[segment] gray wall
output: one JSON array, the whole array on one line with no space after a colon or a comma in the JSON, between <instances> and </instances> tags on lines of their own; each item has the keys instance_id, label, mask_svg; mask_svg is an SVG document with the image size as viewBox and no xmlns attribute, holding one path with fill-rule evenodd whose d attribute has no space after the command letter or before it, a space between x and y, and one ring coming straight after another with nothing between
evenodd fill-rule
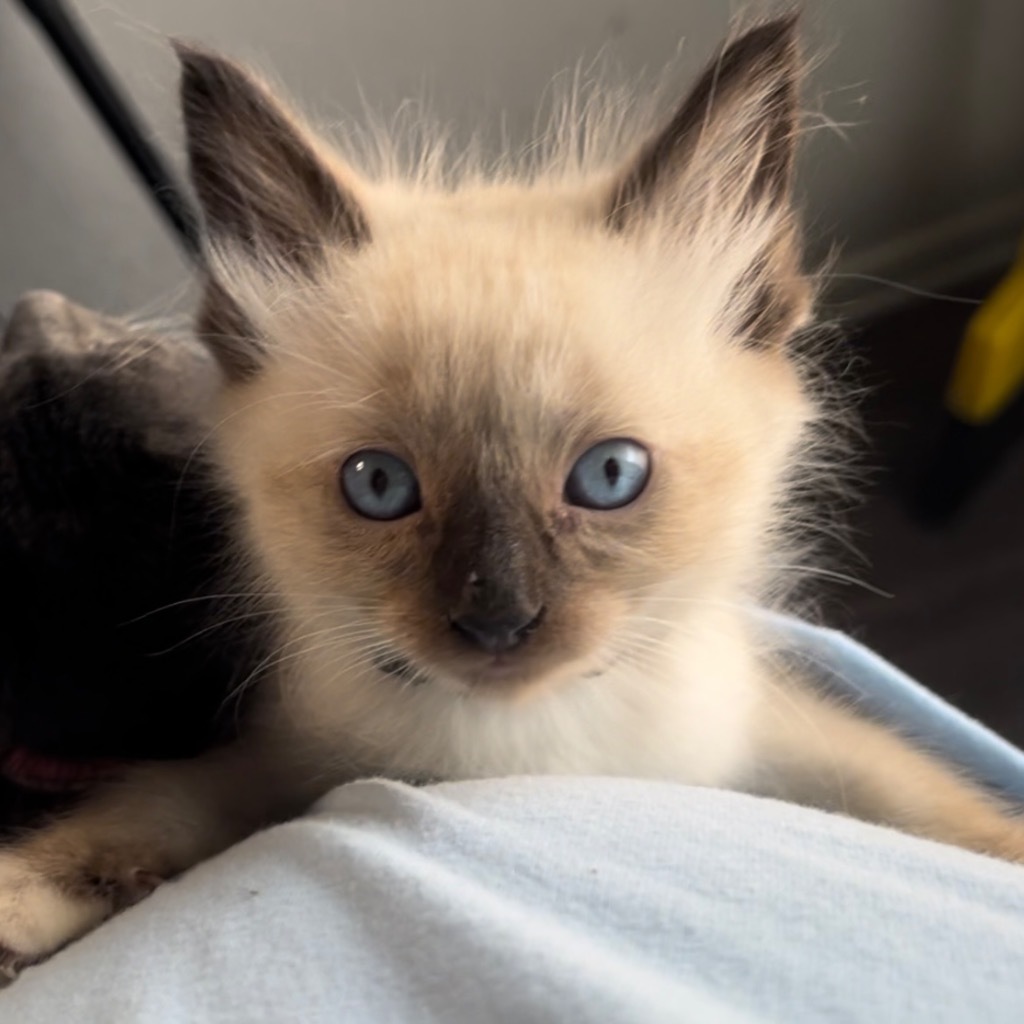
<instances>
[{"instance_id":1,"label":"gray wall","mask_svg":"<svg viewBox=\"0 0 1024 1024\"><path fill-rule=\"evenodd\" d=\"M1024 7L1020 0L806 0L809 36L821 56L807 99L844 128L813 130L805 153L803 179L817 253L841 243L837 273L891 275L907 283L935 287L1005 258L1024 223ZM437 112L458 125L503 123L510 138L524 141L552 76L607 46L629 74L656 70L672 58L683 39L682 66L693 70L715 44L740 4L712 0L117 0L76 5L92 35L121 74L160 138L178 159L180 150L174 100L174 68L162 36L183 34L260 61L319 117L329 122L359 114L364 100L374 109L392 110L403 98L427 91ZM108 310L172 310L185 305L187 268L166 230L16 4L0 4L0 309L28 287L53 287ZM890 294L845 276L846 292L872 303Z\"/></svg>"}]
</instances>

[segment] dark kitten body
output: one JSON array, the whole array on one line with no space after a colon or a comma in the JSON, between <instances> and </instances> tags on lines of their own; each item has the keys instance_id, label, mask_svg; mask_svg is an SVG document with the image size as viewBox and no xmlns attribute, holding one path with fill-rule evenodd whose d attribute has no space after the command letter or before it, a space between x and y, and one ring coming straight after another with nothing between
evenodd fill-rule
<instances>
[{"instance_id":1,"label":"dark kitten body","mask_svg":"<svg viewBox=\"0 0 1024 1024\"><path fill-rule=\"evenodd\" d=\"M231 611L230 599L207 600L237 587L226 578L232 504L195 448L203 436L199 412L218 375L211 361L192 342L133 336L124 326L73 307L58 296L44 293L26 297L14 312L0 355L0 777L0 827L20 824L38 810L54 806L129 760L191 757L234 734L240 705L233 697L261 657L262 618L250 603L245 614Z\"/></svg>"}]
</instances>

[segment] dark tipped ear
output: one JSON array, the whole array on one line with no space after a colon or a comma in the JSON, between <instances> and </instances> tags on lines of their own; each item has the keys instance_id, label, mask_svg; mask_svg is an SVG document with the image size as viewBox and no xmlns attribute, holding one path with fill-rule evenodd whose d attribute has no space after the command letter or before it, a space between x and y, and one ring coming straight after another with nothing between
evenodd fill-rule
<instances>
[{"instance_id":1,"label":"dark tipped ear","mask_svg":"<svg viewBox=\"0 0 1024 1024\"><path fill-rule=\"evenodd\" d=\"M269 261L306 273L316 265L326 245L342 243L357 245L369 239L367 223L355 198L322 161L315 146L298 123L247 70L225 58L177 41L174 45L181 63L181 100L191 178L203 210L207 231L213 243L227 242L234 251L258 261Z\"/></svg>"},{"instance_id":2,"label":"dark tipped ear","mask_svg":"<svg viewBox=\"0 0 1024 1024\"><path fill-rule=\"evenodd\" d=\"M801 269L800 239L791 200L801 69L797 43L796 14L761 24L724 46L663 130L650 139L614 183L606 211L608 225L617 232L641 231L655 218L674 233L694 230L711 243L731 247L738 276L723 293L722 328L748 348L769 349L782 345L811 317L812 289Z\"/></svg>"},{"instance_id":3,"label":"dark tipped ear","mask_svg":"<svg viewBox=\"0 0 1024 1024\"><path fill-rule=\"evenodd\" d=\"M607 212L610 227L620 231L653 209L672 204L685 206L689 197L704 191L699 178L704 175L715 176L715 192L744 208L787 201L792 177L800 66L797 49L797 18L796 14L761 24L725 46L700 77L697 84L662 131L650 140L614 185Z\"/></svg>"},{"instance_id":4,"label":"dark tipped ear","mask_svg":"<svg viewBox=\"0 0 1024 1024\"><path fill-rule=\"evenodd\" d=\"M259 271L313 274L331 245L358 246L370 239L368 224L353 192L324 162L302 125L245 69L223 57L180 42L174 43L181 65L180 92L191 178L203 212L206 234L213 255L244 263ZM256 373L264 358L260 337L214 266L205 288L196 323L197 334L210 346L229 378L241 379Z\"/></svg>"}]
</instances>

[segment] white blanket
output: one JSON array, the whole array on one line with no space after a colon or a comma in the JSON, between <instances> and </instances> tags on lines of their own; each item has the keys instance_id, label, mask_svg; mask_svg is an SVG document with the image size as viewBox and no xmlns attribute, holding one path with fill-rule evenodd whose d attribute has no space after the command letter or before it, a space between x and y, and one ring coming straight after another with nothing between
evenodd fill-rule
<instances>
[{"instance_id":1,"label":"white blanket","mask_svg":"<svg viewBox=\"0 0 1024 1024\"><path fill-rule=\"evenodd\" d=\"M1020 1024L1024 1019L1024 869L827 814L736 794L631 780L538 778L439 785L422 790L376 780L336 789L305 819L265 832L185 876L0 992L2 1024L227 1024L443 1022L450 1024L502 1022L777 1022L832 1021Z\"/></svg>"}]
</instances>

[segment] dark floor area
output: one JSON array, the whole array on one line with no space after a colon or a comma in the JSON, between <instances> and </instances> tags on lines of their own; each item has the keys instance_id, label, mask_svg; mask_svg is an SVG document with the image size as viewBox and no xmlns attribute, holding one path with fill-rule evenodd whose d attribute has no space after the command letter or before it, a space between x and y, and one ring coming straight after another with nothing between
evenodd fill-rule
<instances>
[{"instance_id":1,"label":"dark floor area","mask_svg":"<svg viewBox=\"0 0 1024 1024\"><path fill-rule=\"evenodd\" d=\"M929 300L915 304L870 326L852 332L847 343L862 361L860 375L870 389L860 410L869 436L863 503L852 512L853 542L866 561L842 566L859 579L893 596L883 596L853 585L830 592L826 615L927 685L1018 744L1024 746L1024 413L1019 404L996 427L951 439L960 451L952 450L942 407L942 396L957 348L973 307L962 303ZM939 484L987 459L995 462L968 499L945 523L927 523L913 506L938 451ZM956 290L958 295L983 296L992 282Z\"/></svg>"}]
</instances>

